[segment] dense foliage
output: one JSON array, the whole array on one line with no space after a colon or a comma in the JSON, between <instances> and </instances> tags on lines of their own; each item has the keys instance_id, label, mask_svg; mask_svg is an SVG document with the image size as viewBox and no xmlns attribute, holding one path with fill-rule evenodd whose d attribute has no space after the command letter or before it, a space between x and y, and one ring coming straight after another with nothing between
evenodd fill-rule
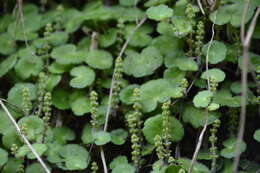
<instances>
[{"instance_id":1,"label":"dense foliage","mask_svg":"<svg viewBox=\"0 0 260 173\"><path fill-rule=\"evenodd\" d=\"M260 51L259 47L260 23L257 23L251 42L249 55L248 84L246 102L247 111L244 138L237 153L237 137L241 104L241 72L243 68L243 50L240 37L241 25L250 23L259 4L259 0L245 1L241 0L203 1L200 9L198 1L186 0L105 0L74 1L64 0L16 1L2 0L0 23L0 97L19 125L22 134L26 136L34 148L53 173L66 172L92 173L105 172L105 162L110 173L183 173L188 172L192 162L192 157L199 141L199 137L205 123L207 128L192 173L233 173L233 159L240 153L239 173L254 173L260 171L260 125L259 109ZM45 171L21 136L4 110L0 108L0 173L45 173ZM244 17L244 8L249 5Z\"/></svg>"}]
</instances>

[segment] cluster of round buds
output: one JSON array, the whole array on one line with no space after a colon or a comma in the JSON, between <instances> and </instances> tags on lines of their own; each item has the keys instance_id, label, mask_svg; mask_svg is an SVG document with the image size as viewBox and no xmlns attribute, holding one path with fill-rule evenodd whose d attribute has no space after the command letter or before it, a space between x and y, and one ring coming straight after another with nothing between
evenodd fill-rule
<instances>
[{"instance_id":1,"label":"cluster of round buds","mask_svg":"<svg viewBox=\"0 0 260 173\"><path fill-rule=\"evenodd\" d=\"M14 155L17 153L18 149L18 148L17 144L12 144L10 150L11 150L11 154Z\"/></svg>"},{"instance_id":2,"label":"cluster of round buds","mask_svg":"<svg viewBox=\"0 0 260 173\"><path fill-rule=\"evenodd\" d=\"M97 173L98 169L98 166L96 162L95 161L91 163L91 173Z\"/></svg>"},{"instance_id":3,"label":"cluster of round buds","mask_svg":"<svg viewBox=\"0 0 260 173\"><path fill-rule=\"evenodd\" d=\"M156 153L159 160L163 163L165 154L164 153L164 149L162 139L160 135L156 135L154 139L156 149Z\"/></svg>"},{"instance_id":4,"label":"cluster of round buds","mask_svg":"<svg viewBox=\"0 0 260 173\"><path fill-rule=\"evenodd\" d=\"M25 169L24 164L20 164L17 172L20 173L24 173L25 171Z\"/></svg>"},{"instance_id":5,"label":"cluster of round buds","mask_svg":"<svg viewBox=\"0 0 260 173\"><path fill-rule=\"evenodd\" d=\"M42 34L46 37L50 36L50 35L53 31L53 27L51 23L47 23L46 27L45 28L45 32Z\"/></svg>"},{"instance_id":6,"label":"cluster of round buds","mask_svg":"<svg viewBox=\"0 0 260 173\"><path fill-rule=\"evenodd\" d=\"M26 115L29 115L31 108L32 110L32 105L30 97L29 89L28 88L24 88L22 92L23 98L23 102L22 104L23 110Z\"/></svg>"},{"instance_id":7,"label":"cluster of round buds","mask_svg":"<svg viewBox=\"0 0 260 173\"><path fill-rule=\"evenodd\" d=\"M210 88L211 92L216 92L218 85L218 83L215 78L211 78L209 79L210 81Z\"/></svg>"},{"instance_id":8,"label":"cluster of round buds","mask_svg":"<svg viewBox=\"0 0 260 173\"><path fill-rule=\"evenodd\" d=\"M91 121L90 121L93 128L96 128L98 125L98 104L99 106L97 99L98 101L98 93L97 95L96 91L92 90L94 91L91 91L90 97L91 113Z\"/></svg>"},{"instance_id":9,"label":"cluster of round buds","mask_svg":"<svg viewBox=\"0 0 260 173\"><path fill-rule=\"evenodd\" d=\"M138 135L135 133L134 132L131 136L131 141L132 145L131 146L132 150L131 155L132 153L132 160L135 166L137 167L139 166L141 151L141 146L139 142L140 142Z\"/></svg>"},{"instance_id":10,"label":"cluster of round buds","mask_svg":"<svg viewBox=\"0 0 260 173\"><path fill-rule=\"evenodd\" d=\"M201 56L202 52L201 50L203 45L203 43L205 32L204 23L203 21L199 21L197 25L196 33L195 40L196 38L195 45L195 53L197 56Z\"/></svg>"},{"instance_id":11,"label":"cluster of round buds","mask_svg":"<svg viewBox=\"0 0 260 173\"><path fill-rule=\"evenodd\" d=\"M180 85L182 89L182 93L185 94L186 92L187 87L188 89L189 84L187 79L185 78L183 78Z\"/></svg>"},{"instance_id":12,"label":"cluster of round buds","mask_svg":"<svg viewBox=\"0 0 260 173\"><path fill-rule=\"evenodd\" d=\"M169 129L170 127L169 128L170 122L169 123L170 113L169 107L171 103L169 100L168 102L165 102L162 106L162 108L163 112L162 110L163 122L163 127L162 132L163 130L163 136L164 146L167 148L169 148L171 144L171 137ZM170 150L169 152L166 153L169 154L170 154Z\"/></svg>"},{"instance_id":13,"label":"cluster of round buds","mask_svg":"<svg viewBox=\"0 0 260 173\"><path fill-rule=\"evenodd\" d=\"M49 122L51 115L52 98L52 97L50 92L47 92L44 97L43 109L44 115L43 119L46 123Z\"/></svg>"},{"instance_id":14,"label":"cluster of round buds","mask_svg":"<svg viewBox=\"0 0 260 173\"><path fill-rule=\"evenodd\" d=\"M38 106L37 110L35 114L37 116L41 116L43 104L44 96L45 95L46 81L47 77L44 72L42 72L39 74L38 85L38 92L37 90L38 98Z\"/></svg>"},{"instance_id":15,"label":"cluster of round buds","mask_svg":"<svg viewBox=\"0 0 260 173\"><path fill-rule=\"evenodd\" d=\"M28 125L25 123L21 125L20 130L21 128L21 133L26 136L28 135Z\"/></svg>"},{"instance_id":16,"label":"cluster of round buds","mask_svg":"<svg viewBox=\"0 0 260 173\"><path fill-rule=\"evenodd\" d=\"M112 108L114 109L118 108L119 100L119 93L122 87L122 77L123 67L122 62L123 62L121 57L118 57L116 60L115 64L114 75L114 83L112 99Z\"/></svg>"},{"instance_id":17,"label":"cluster of round buds","mask_svg":"<svg viewBox=\"0 0 260 173\"><path fill-rule=\"evenodd\" d=\"M217 141L217 137L216 134L221 123L219 119L215 120L211 129L210 128L211 136L210 135L209 140L211 144L211 148L210 148L212 163L212 168L214 168L215 170L216 164L216 160L219 156L218 157L217 150L218 152L216 145Z\"/></svg>"},{"instance_id":18,"label":"cluster of round buds","mask_svg":"<svg viewBox=\"0 0 260 173\"><path fill-rule=\"evenodd\" d=\"M61 26L62 20L62 15L64 11L64 7L62 5L58 5L56 11L57 9L57 15L56 15L54 28L55 30L59 30L63 27Z\"/></svg>"}]
</instances>

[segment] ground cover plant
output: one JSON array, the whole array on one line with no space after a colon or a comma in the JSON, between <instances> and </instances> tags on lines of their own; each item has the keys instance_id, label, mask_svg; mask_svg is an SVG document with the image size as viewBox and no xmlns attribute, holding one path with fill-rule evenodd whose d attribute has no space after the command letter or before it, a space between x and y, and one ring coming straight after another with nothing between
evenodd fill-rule
<instances>
[{"instance_id":1,"label":"ground cover plant","mask_svg":"<svg viewBox=\"0 0 260 173\"><path fill-rule=\"evenodd\" d=\"M7 173L156 173L260 173L260 118L259 113L260 55L260 23L258 17L260 10L260 0L103 0L74 1L64 0L2 0L0 6L0 173Z\"/></svg>"}]
</instances>

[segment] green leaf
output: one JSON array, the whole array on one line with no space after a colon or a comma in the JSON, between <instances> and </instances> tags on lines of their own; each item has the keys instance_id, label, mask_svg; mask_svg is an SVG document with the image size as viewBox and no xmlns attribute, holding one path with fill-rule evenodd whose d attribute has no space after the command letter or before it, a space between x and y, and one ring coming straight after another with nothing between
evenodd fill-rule
<instances>
[{"instance_id":1,"label":"green leaf","mask_svg":"<svg viewBox=\"0 0 260 173\"><path fill-rule=\"evenodd\" d=\"M63 148L59 151L60 155L64 158L65 162L65 165L67 169L72 170L82 170L86 168L87 168L88 164L89 164L90 158L89 154L85 148L77 144L70 144L63 146Z\"/></svg>"},{"instance_id":2,"label":"green leaf","mask_svg":"<svg viewBox=\"0 0 260 173\"><path fill-rule=\"evenodd\" d=\"M87 55L84 51L77 51L77 49L75 45L71 44L67 44L57 47L54 48L51 53L51 57L56 60L57 63L60 64L64 65L69 64L78 64L84 61Z\"/></svg>"},{"instance_id":3,"label":"green leaf","mask_svg":"<svg viewBox=\"0 0 260 173\"><path fill-rule=\"evenodd\" d=\"M8 99L7 99L10 103L14 104L20 108L21 109L22 109L22 105L23 99L22 93L24 88L28 88L29 89L30 99L31 100L35 100L37 98L36 87L36 86L30 83L16 83L15 86L10 89L8 93Z\"/></svg>"},{"instance_id":4,"label":"green leaf","mask_svg":"<svg viewBox=\"0 0 260 173\"><path fill-rule=\"evenodd\" d=\"M119 95L120 100L125 104L129 105L133 104L134 100L133 93L135 91L133 90L139 86L135 84L133 85L129 85L121 90L121 91Z\"/></svg>"},{"instance_id":5,"label":"green leaf","mask_svg":"<svg viewBox=\"0 0 260 173\"><path fill-rule=\"evenodd\" d=\"M127 56L124 61L123 64L123 68L125 73L129 75L133 75L135 77L142 77L153 74L156 69L162 65L163 59L159 51L154 47L148 47L144 49L143 49L141 53L142 54L139 54L133 51L129 51L127 52Z\"/></svg>"},{"instance_id":6,"label":"green leaf","mask_svg":"<svg viewBox=\"0 0 260 173\"><path fill-rule=\"evenodd\" d=\"M110 169L114 169L116 167L122 164L128 164L128 160L126 156L122 156L120 155L116 157L116 159L115 157L111 163L110 161L109 167Z\"/></svg>"},{"instance_id":7,"label":"green leaf","mask_svg":"<svg viewBox=\"0 0 260 173\"><path fill-rule=\"evenodd\" d=\"M179 171L183 168L179 165L172 165L168 167L165 171L165 173L179 173Z\"/></svg>"},{"instance_id":8,"label":"green leaf","mask_svg":"<svg viewBox=\"0 0 260 173\"><path fill-rule=\"evenodd\" d=\"M112 55L108 52L104 50L92 50L92 52L91 50L87 56L86 60L87 64L94 68L99 69L108 69L112 67L113 59Z\"/></svg>"},{"instance_id":9,"label":"green leaf","mask_svg":"<svg viewBox=\"0 0 260 173\"><path fill-rule=\"evenodd\" d=\"M105 145L105 144L110 142L111 140L111 138L110 133L103 131L97 131L99 132L94 132L93 134L94 140L96 145L100 146L101 145Z\"/></svg>"},{"instance_id":10,"label":"green leaf","mask_svg":"<svg viewBox=\"0 0 260 173\"><path fill-rule=\"evenodd\" d=\"M69 96L70 92L64 89L59 87L60 88L56 88L52 93L52 102L55 107L61 110L65 110L70 108L69 101Z\"/></svg>"},{"instance_id":11,"label":"green leaf","mask_svg":"<svg viewBox=\"0 0 260 173\"><path fill-rule=\"evenodd\" d=\"M256 141L260 142L260 129L259 129L254 132L254 136L253 136Z\"/></svg>"},{"instance_id":12,"label":"green leaf","mask_svg":"<svg viewBox=\"0 0 260 173\"><path fill-rule=\"evenodd\" d=\"M211 103L208 107L209 112L210 111L214 111L218 109L219 109L220 105L216 103Z\"/></svg>"},{"instance_id":13,"label":"green leaf","mask_svg":"<svg viewBox=\"0 0 260 173\"><path fill-rule=\"evenodd\" d=\"M117 166L113 169L112 168L112 173L122 173L122 170L124 170L124 173L135 173L135 169L132 165L128 164L121 164Z\"/></svg>"},{"instance_id":14,"label":"green leaf","mask_svg":"<svg viewBox=\"0 0 260 173\"><path fill-rule=\"evenodd\" d=\"M226 76L225 74L222 70L215 68L211 69L209 69L208 72L206 71L202 73L201 78L207 80L209 77L209 79L213 79L217 82L221 82L224 81L224 80Z\"/></svg>"},{"instance_id":15,"label":"green leaf","mask_svg":"<svg viewBox=\"0 0 260 173\"><path fill-rule=\"evenodd\" d=\"M149 18L154 20L159 21L169 18L173 16L173 10L166 5L157 5L159 6L150 7L146 12L146 13L148 17Z\"/></svg>"},{"instance_id":16,"label":"green leaf","mask_svg":"<svg viewBox=\"0 0 260 173\"><path fill-rule=\"evenodd\" d=\"M119 0L120 5L125 6L135 6L138 2L140 0Z\"/></svg>"},{"instance_id":17,"label":"green leaf","mask_svg":"<svg viewBox=\"0 0 260 173\"><path fill-rule=\"evenodd\" d=\"M145 138L150 144L154 144L154 138L156 135L160 135L161 136L163 132L163 118L161 114L159 114L155 116L149 118L145 121L143 131ZM171 139L173 142L177 142L181 140L183 138L184 134L184 129L182 125L176 118L171 116L169 119L170 125L169 130L170 136L171 134Z\"/></svg>"},{"instance_id":18,"label":"green leaf","mask_svg":"<svg viewBox=\"0 0 260 173\"><path fill-rule=\"evenodd\" d=\"M35 140L37 135L43 134L42 133L44 130L44 123L42 119L36 116L27 116L25 117L24 117L18 121L18 125L21 127L26 127L27 130L26 131L27 134L26 135L29 140Z\"/></svg>"},{"instance_id":19,"label":"green leaf","mask_svg":"<svg viewBox=\"0 0 260 173\"><path fill-rule=\"evenodd\" d=\"M39 143L31 145L33 146L33 147L39 155L40 157L47 149L47 148L46 144L37 144ZM27 158L30 159L36 159L36 157L29 149L29 152L27 154Z\"/></svg>"},{"instance_id":20,"label":"green leaf","mask_svg":"<svg viewBox=\"0 0 260 173\"><path fill-rule=\"evenodd\" d=\"M105 34L100 36L99 41L100 46L104 48L106 48L112 45L116 42L117 36L117 29L113 28L112 28L108 30Z\"/></svg>"},{"instance_id":21,"label":"green leaf","mask_svg":"<svg viewBox=\"0 0 260 173\"><path fill-rule=\"evenodd\" d=\"M62 77L60 76L62 75L57 75L51 74L51 76L50 74L45 82L46 88L46 90L51 92L59 83L60 82Z\"/></svg>"},{"instance_id":22,"label":"green leaf","mask_svg":"<svg viewBox=\"0 0 260 173\"><path fill-rule=\"evenodd\" d=\"M30 165L26 168L25 173L37 173L35 172L40 173L46 173L46 172L43 167L42 167L40 163L34 163ZM51 169L49 168L48 168L49 170Z\"/></svg>"},{"instance_id":23,"label":"green leaf","mask_svg":"<svg viewBox=\"0 0 260 173\"><path fill-rule=\"evenodd\" d=\"M90 99L88 98L86 93L82 91L75 91L70 95L69 99L69 103L71 108L73 112L76 116L82 116L86 113L89 113L91 108L90 103Z\"/></svg>"},{"instance_id":24,"label":"green leaf","mask_svg":"<svg viewBox=\"0 0 260 173\"><path fill-rule=\"evenodd\" d=\"M132 24L125 26L124 36L126 40L131 36L131 40L129 41L129 45L136 47L143 47L149 45L152 39L152 38L149 34L153 31L152 27L149 25L143 25L135 31L135 28L136 26ZM132 36L132 34L134 31L134 35Z\"/></svg>"},{"instance_id":25,"label":"green leaf","mask_svg":"<svg viewBox=\"0 0 260 173\"><path fill-rule=\"evenodd\" d=\"M91 68L84 66L77 66L79 67L75 67L70 71L70 75L75 77L70 81L70 86L72 86L74 88L84 88L91 85L94 82L95 78L95 72Z\"/></svg>"},{"instance_id":26,"label":"green leaf","mask_svg":"<svg viewBox=\"0 0 260 173\"><path fill-rule=\"evenodd\" d=\"M82 134L81 139L82 140L84 144L92 144L90 143L94 142L94 138L92 134L92 125L91 127L90 123L88 123L84 126Z\"/></svg>"},{"instance_id":27,"label":"green leaf","mask_svg":"<svg viewBox=\"0 0 260 173\"><path fill-rule=\"evenodd\" d=\"M16 55L12 55L12 56L6 58L1 62L0 67L0 78L4 76L7 72L13 68L17 61L17 57Z\"/></svg>"},{"instance_id":28,"label":"green leaf","mask_svg":"<svg viewBox=\"0 0 260 173\"><path fill-rule=\"evenodd\" d=\"M23 79L26 79L32 76L37 76L42 70L44 66L44 64L43 60L39 57L36 56L34 51L30 48L27 48L26 53L24 56L20 54L20 58L15 66L15 71L17 75Z\"/></svg>"},{"instance_id":29,"label":"green leaf","mask_svg":"<svg viewBox=\"0 0 260 173\"><path fill-rule=\"evenodd\" d=\"M4 167L1 173L17 173L20 169L23 164L24 160L15 158L10 158Z\"/></svg>"},{"instance_id":30,"label":"green leaf","mask_svg":"<svg viewBox=\"0 0 260 173\"><path fill-rule=\"evenodd\" d=\"M181 16L174 16L172 19L173 27L171 28L174 28L175 32L174 31L175 36L179 37L183 37L186 36L193 31L193 27L191 22L187 17Z\"/></svg>"},{"instance_id":31,"label":"green leaf","mask_svg":"<svg viewBox=\"0 0 260 173\"><path fill-rule=\"evenodd\" d=\"M164 72L164 79L165 79L169 80L172 85L175 86L180 86L183 79L185 78L186 72L184 72L175 67L171 67L173 68L166 69Z\"/></svg>"},{"instance_id":32,"label":"green leaf","mask_svg":"<svg viewBox=\"0 0 260 173\"><path fill-rule=\"evenodd\" d=\"M117 129L112 131L111 130L110 136L111 134L111 142L116 145L120 145L124 144L126 139L128 135L127 131L126 131L123 129Z\"/></svg>"},{"instance_id":33,"label":"green leaf","mask_svg":"<svg viewBox=\"0 0 260 173\"><path fill-rule=\"evenodd\" d=\"M171 64L167 63L169 64L166 66L171 67L178 67L180 70L185 71L198 71L198 66L196 62L192 59L187 57L183 57L179 58L174 58L171 60Z\"/></svg>"},{"instance_id":34,"label":"green leaf","mask_svg":"<svg viewBox=\"0 0 260 173\"><path fill-rule=\"evenodd\" d=\"M210 48L209 51L208 56L210 65L211 64L216 64L223 61L224 60L225 60L227 53L227 49L224 43L223 43L219 41L213 40ZM209 44L210 46L210 41L209 43L205 44L202 49L203 54L206 56L207 56L208 48Z\"/></svg>"},{"instance_id":35,"label":"green leaf","mask_svg":"<svg viewBox=\"0 0 260 173\"><path fill-rule=\"evenodd\" d=\"M8 33L3 33L1 34L0 35L0 54L6 55L10 55L12 53L16 50L16 45L15 41L12 36Z\"/></svg>"},{"instance_id":36,"label":"green leaf","mask_svg":"<svg viewBox=\"0 0 260 173\"><path fill-rule=\"evenodd\" d=\"M200 107L204 108L208 106L210 103L213 96L213 93L211 91L206 90L198 92L194 98L193 97L193 102L196 108L197 106L198 108Z\"/></svg>"},{"instance_id":37,"label":"green leaf","mask_svg":"<svg viewBox=\"0 0 260 173\"><path fill-rule=\"evenodd\" d=\"M0 149L0 169L8 160L8 152L1 148Z\"/></svg>"},{"instance_id":38,"label":"green leaf","mask_svg":"<svg viewBox=\"0 0 260 173\"><path fill-rule=\"evenodd\" d=\"M182 88L178 87L173 87L169 81L165 79L159 79L155 80L151 80L145 83L140 87L141 93L141 101L143 108L144 111L146 112L150 112L156 109L158 101L160 103L162 103L170 99L171 98L179 98L183 96Z\"/></svg>"},{"instance_id":39,"label":"green leaf","mask_svg":"<svg viewBox=\"0 0 260 173\"><path fill-rule=\"evenodd\" d=\"M50 34L49 36L43 38L47 41L52 45L55 46L59 46L66 43L68 41L69 37L68 33L60 31L56 31L56 32Z\"/></svg>"},{"instance_id":40,"label":"green leaf","mask_svg":"<svg viewBox=\"0 0 260 173\"><path fill-rule=\"evenodd\" d=\"M2 143L5 148L11 149L12 145L15 144L19 147L20 146L24 143L21 140L21 138L17 133L16 129L12 126L11 127L13 128L10 128L6 131L5 132L2 138Z\"/></svg>"},{"instance_id":41,"label":"green leaf","mask_svg":"<svg viewBox=\"0 0 260 173\"><path fill-rule=\"evenodd\" d=\"M210 171L206 166L198 162L195 162L193 169L193 173L209 173ZM190 167L191 163L191 160L190 160L186 158L181 158L179 159L178 160L178 161L183 167L186 171L188 171Z\"/></svg>"},{"instance_id":42,"label":"green leaf","mask_svg":"<svg viewBox=\"0 0 260 173\"><path fill-rule=\"evenodd\" d=\"M228 139L223 142L223 144L225 147L226 148L222 149L220 153L221 155L222 156L229 159L234 157L238 154L239 154L243 153L246 149L246 143L242 141L241 145L240 143L240 148L238 153L236 153L237 143L237 139L232 137Z\"/></svg>"},{"instance_id":43,"label":"green leaf","mask_svg":"<svg viewBox=\"0 0 260 173\"><path fill-rule=\"evenodd\" d=\"M195 106L187 105L189 106L185 106L182 116L183 123L184 122L189 123L195 128L203 127L204 123L205 125L206 117L205 110L194 107ZM208 124L210 124L212 123L221 116L221 114L217 112L208 112Z\"/></svg>"},{"instance_id":44,"label":"green leaf","mask_svg":"<svg viewBox=\"0 0 260 173\"><path fill-rule=\"evenodd\" d=\"M55 136L53 136L56 142L60 144L66 144L68 140L69 141L73 141L76 137L76 136L73 130L65 126L61 126L63 127L55 127L53 130L53 135Z\"/></svg>"},{"instance_id":45,"label":"green leaf","mask_svg":"<svg viewBox=\"0 0 260 173\"><path fill-rule=\"evenodd\" d=\"M222 89L218 91L217 92L214 96L213 101L213 102L218 104L222 106L235 107L240 107L241 101L240 96L234 96L234 98L229 90L224 88L225 89Z\"/></svg>"}]
</instances>

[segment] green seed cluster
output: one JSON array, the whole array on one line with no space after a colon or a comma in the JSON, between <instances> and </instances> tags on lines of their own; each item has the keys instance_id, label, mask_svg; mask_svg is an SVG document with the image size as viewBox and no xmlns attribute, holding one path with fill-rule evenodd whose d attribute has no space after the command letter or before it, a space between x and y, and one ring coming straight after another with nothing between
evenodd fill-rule
<instances>
[{"instance_id":1,"label":"green seed cluster","mask_svg":"<svg viewBox=\"0 0 260 173\"><path fill-rule=\"evenodd\" d=\"M42 72L39 74L38 85L38 93L37 91L38 97L38 106L37 110L35 114L37 116L41 116L43 107L43 103L44 97L46 91L45 90L46 85L45 82L47 78L47 77L44 72Z\"/></svg>"},{"instance_id":2,"label":"green seed cluster","mask_svg":"<svg viewBox=\"0 0 260 173\"><path fill-rule=\"evenodd\" d=\"M215 93L217 89L218 85L218 83L215 78L211 78L209 79L210 81L210 88L211 92L214 92Z\"/></svg>"},{"instance_id":3,"label":"green seed cluster","mask_svg":"<svg viewBox=\"0 0 260 173\"><path fill-rule=\"evenodd\" d=\"M32 110L32 105L30 97L29 89L28 88L24 88L22 92L23 96L23 101L22 105L24 113L27 115L31 114L30 113L31 108Z\"/></svg>"},{"instance_id":4,"label":"green seed cluster","mask_svg":"<svg viewBox=\"0 0 260 173\"><path fill-rule=\"evenodd\" d=\"M50 92L47 92L44 97L43 110L44 115L43 120L47 123L49 122L51 115L52 98L52 96Z\"/></svg>"},{"instance_id":5,"label":"green seed cluster","mask_svg":"<svg viewBox=\"0 0 260 173\"><path fill-rule=\"evenodd\" d=\"M93 92L92 90L90 96L91 112L91 121L90 121L93 128L96 129L98 125L98 107L99 105L97 99L98 101L98 96L97 92L93 90Z\"/></svg>"},{"instance_id":6,"label":"green seed cluster","mask_svg":"<svg viewBox=\"0 0 260 173\"><path fill-rule=\"evenodd\" d=\"M189 84L187 79L185 77L183 80L182 78L181 84L182 85L180 85L182 89L182 93L185 94L186 92L187 87L188 89Z\"/></svg>"},{"instance_id":7,"label":"green seed cluster","mask_svg":"<svg viewBox=\"0 0 260 173\"><path fill-rule=\"evenodd\" d=\"M169 100L168 102L165 102L162 106L162 108L163 112L162 110L163 122L163 130L162 128L163 134L162 136L163 140L163 144L165 148L165 156L168 161L171 155L171 149L170 151L171 142L171 138L172 138L170 134L170 112L169 108L171 103Z\"/></svg>"},{"instance_id":8,"label":"green seed cluster","mask_svg":"<svg viewBox=\"0 0 260 173\"><path fill-rule=\"evenodd\" d=\"M24 173L25 172L25 168L24 164L20 164L18 169L17 173Z\"/></svg>"},{"instance_id":9,"label":"green seed cluster","mask_svg":"<svg viewBox=\"0 0 260 173\"><path fill-rule=\"evenodd\" d=\"M211 147L210 149L212 162L211 167L214 171L216 167L216 159L220 156L217 154L218 150L216 145L217 141L217 137L216 134L221 123L219 119L218 119L214 121L213 126L210 130L211 134L210 138L209 136L209 142L210 140Z\"/></svg>"},{"instance_id":10,"label":"green seed cluster","mask_svg":"<svg viewBox=\"0 0 260 173\"><path fill-rule=\"evenodd\" d=\"M25 124L22 124L20 128L21 129L21 133L26 136L28 135L28 126L25 122Z\"/></svg>"},{"instance_id":11,"label":"green seed cluster","mask_svg":"<svg viewBox=\"0 0 260 173\"><path fill-rule=\"evenodd\" d=\"M55 23L54 28L56 30L61 30L62 28L62 15L64 12L64 7L62 5L58 5L57 10L56 8L57 12L57 15L55 19Z\"/></svg>"},{"instance_id":12,"label":"green seed cluster","mask_svg":"<svg viewBox=\"0 0 260 173\"><path fill-rule=\"evenodd\" d=\"M196 56L201 56L202 52L201 49L202 49L205 33L204 23L203 21L199 21L197 25L196 32L195 40L196 38L195 45L195 52Z\"/></svg>"},{"instance_id":13,"label":"green seed cluster","mask_svg":"<svg viewBox=\"0 0 260 173\"><path fill-rule=\"evenodd\" d=\"M115 66L114 79L114 83L112 99L112 108L114 109L118 108L119 100L119 93L122 87L122 74L123 70L122 63L122 59L123 58L119 57L116 59Z\"/></svg>"},{"instance_id":14,"label":"green seed cluster","mask_svg":"<svg viewBox=\"0 0 260 173\"><path fill-rule=\"evenodd\" d=\"M161 163L163 164L165 156L164 152L164 148L162 139L160 135L156 135L154 139L156 149L156 153L159 160L159 161L163 162Z\"/></svg>"},{"instance_id":15,"label":"green seed cluster","mask_svg":"<svg viewBox=\"0 0 260 173\"><path fill-rule=\"evenodd\" d=\"M141 152L142 134L141 128L143 123L141 119L142 115L141 110L142 107L140 101L140 90L139 88L135 88L134 91L134 103L133 107L135 111L127 117L127 120L131 135L131 139L132 147L131 145L132 150L131 155L132 153L132 160L135 166L138 168L140 163Z\"/></svg>"},{"instance_id":16,"label":"green seed cluster","mask_svg":"<svg viewBox=\"0 0 260 173\"><path fill-rule=\"evenodd\" d=\"M91 163L91 173L97 173L98 169L98 166L96 162L95 161Z\"/></svg>"},{"instance_id":17,"label":"green seed cluster","mask_svg":"<svg viewBox=\"0 0 260 173\"><path fill-rule=\"evenodd\" d=\"M118 27L117 34L117 43L116 45L118 53L119 53L120 49L121 50L124 40L123 35L124 37L124 32L125 24L123 19L119 19L117 23L117 29Z\"/></svg>"},{"instance_id":18,"label":"green seed cluster","mask_svg":"<svg viewBox=\"0 0 260 173\"><path fill-rule=\"evenodd\" d=\"M185 12L185 14L190 21L193 21L196 15L196 13L193 6L191 5L193 4L187 4Z\"/></svg>"},{"instance_id":19,"label":"green seed cluster","mask_svg":"<svg viewBox=\"0 0 260 173\"><path fill-rule=\"evenodd\" d=\"M18 148L17 144L12 144L10 150L11 150L11 154L14 155L17 153L18 149Z\"/></svg>"}]
</instances>

